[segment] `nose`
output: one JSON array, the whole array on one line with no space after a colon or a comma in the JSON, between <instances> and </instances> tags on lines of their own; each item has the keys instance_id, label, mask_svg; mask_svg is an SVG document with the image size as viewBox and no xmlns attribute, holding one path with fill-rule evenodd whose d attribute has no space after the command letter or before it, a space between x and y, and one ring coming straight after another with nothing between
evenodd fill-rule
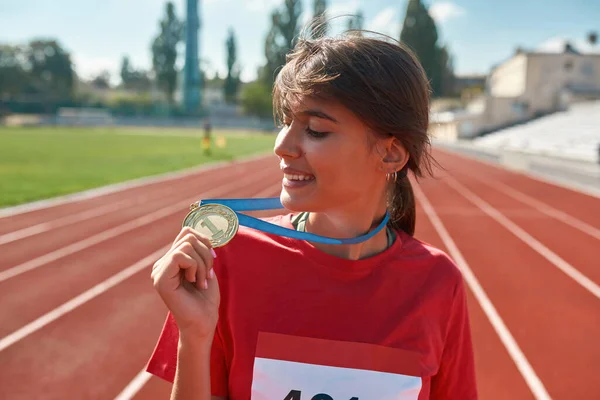
<instances>
[{"instance_id":1,"label":"nose","mask_svg":"<svg viewBox=\"0 0 600 400\"><path fill-rule=\"evenodd\" d=\"M302 153L300 141L299 141L297 132L294 132L299 129L294 125L294 121L290 126L284 126L280 131L277 136L275 143L274 149L274 153L281 158L298 158Z\"/></svg>"}]
</instances>

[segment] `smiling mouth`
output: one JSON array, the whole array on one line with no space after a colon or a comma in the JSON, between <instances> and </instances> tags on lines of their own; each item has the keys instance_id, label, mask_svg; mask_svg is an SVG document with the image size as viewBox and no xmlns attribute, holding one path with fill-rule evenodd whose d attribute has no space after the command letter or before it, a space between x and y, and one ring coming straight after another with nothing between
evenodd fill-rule
<instances>
[{"instance_id":1,"label":"smiling mouth","mask_svg":"<svg viewBox=\"0 0 600 400\"><path fill-rule=\"evenodd\" d=\"M311 175L304 175L284 174L282 185L288 188L296 188L303 187L310 184L315 181L315 177Z\"/></svg>"},{"instance_id":2,"label":"smiling mouth","mask_svg":"<svg viewBox=\"0 0 600 400\"><path fill-rule=\"evenodd\" d=\"M308 181L313 180L316 178L314 176L310 175L300 175L288 174L284 174L284 179L285 179L289 181Z\"/></svg>"}]
</instances>

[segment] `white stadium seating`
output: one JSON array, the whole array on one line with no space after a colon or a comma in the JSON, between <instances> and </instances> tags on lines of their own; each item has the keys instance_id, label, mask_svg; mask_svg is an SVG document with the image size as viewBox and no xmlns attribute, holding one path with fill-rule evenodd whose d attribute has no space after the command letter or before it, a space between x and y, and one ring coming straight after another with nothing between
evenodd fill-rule
<instances>
[{"instance_id":1,"label":"white stadium seating","mask_svg":"<svg viewBox=\"0 0 600 400\"><path fill-rule=\"evenodd\" d=\"M473 140L472 144L481 148L514 150L536 154L560 157L585 161L597 162L599 158L600 134L600 101L596 101L571 105L567 111L559 112L515 126L497 131Z\"/></svg>"}]
</instances>

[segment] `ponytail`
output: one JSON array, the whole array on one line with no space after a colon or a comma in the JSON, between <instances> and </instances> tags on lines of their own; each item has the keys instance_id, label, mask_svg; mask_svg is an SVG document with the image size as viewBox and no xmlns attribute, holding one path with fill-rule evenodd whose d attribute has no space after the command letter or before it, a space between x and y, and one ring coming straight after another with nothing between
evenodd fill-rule
<instances>
[{"instance_id":1,"label":"ponytail","mask_svg":"<svg viewBox=\"0 0 600 400\"><path fill-rule=\"evenodd\" d=\"M394 229L398 229L403 231L411 236L414 236L416 223L416 207L414 193L409 179L406 174L407 168L399 172L396 181L391 183L390 198L389 204L390 218L389 226Z\"/></svg>"}]
</instances>

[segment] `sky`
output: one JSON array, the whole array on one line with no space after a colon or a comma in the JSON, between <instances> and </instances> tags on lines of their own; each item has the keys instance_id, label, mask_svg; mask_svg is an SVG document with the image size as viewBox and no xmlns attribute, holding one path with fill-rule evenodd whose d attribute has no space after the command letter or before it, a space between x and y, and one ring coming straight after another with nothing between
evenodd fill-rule
<instances>
[{"instance_id":1,"label":"sky","mask_svg":"<svg viewBox=\"0 0 600 400\"><path fill-rule=\"evenodd\" d=\"M166 0L0 0L0 44L21 44L35 38L54 38L70 52L78 75L87 80L106 70L111 73L113 83L118 83L122 56L128 55L134 67L148 69L151 65L151 41L158 34L159 22L165 11ZM471 74L487 74L492 66L510 57L517 46L532 50L550 39L566 38L578 41L584 40L589 31L600 32L600 0L424 0L437 23L440 43L447 45L454 59L455 72L460 75ZM201 25L200 54L208 76L213 76L217 70L222 77L226 72L226 41L228 30L233 27L237 41L242 81L249 81L256 77L257 68L265 62L264 42L269 26L269 17L272 10L282 4L284 0L199 0ZM365 18L365 28L399 38L408 0L328 0L328 16L352 14L361 9ZM312 14L313 0L303 0L303 21L308 21ZM185 0L173 0L179 18L185 18ZM346 24L346 19L335 19L337 31ZM183 64L183 45L179 59Z\"/></svg>"}]
</instances>

